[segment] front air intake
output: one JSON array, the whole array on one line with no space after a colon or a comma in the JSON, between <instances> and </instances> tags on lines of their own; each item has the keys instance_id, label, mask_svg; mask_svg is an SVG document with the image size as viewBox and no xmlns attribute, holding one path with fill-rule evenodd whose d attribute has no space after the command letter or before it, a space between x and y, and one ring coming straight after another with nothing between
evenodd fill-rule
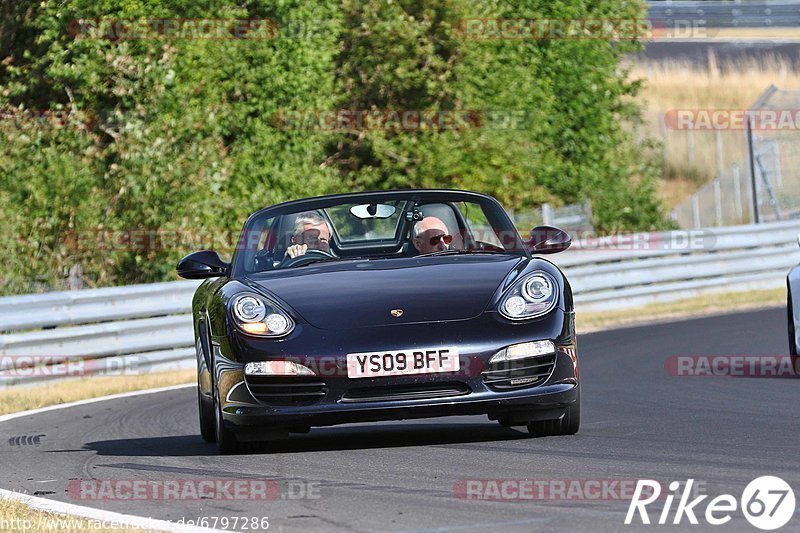
<instances>
[{"instance_id":1,"label":"front air intake","mask_svg":"<svg viewBox=\"0 0 800 533\"><path fill-rule=\"evenodd\" d=\"M286 405L309 404L319 402L326 394L328 390L326 382L317 376L272 376L246 375L245 379L249 390L256 399L264 403L274 405Z\"/></svg>"},{"instance_id":2,"label":"front air intake","mask_svg":"<svg viewBox=\"0 0 800 533\"><path fill-rule=\"evenodd\" d=\"M537 386L546 381L552 373L555 366L556 353L548 354L510 361L504 361L491 364L482 373L483 383L494 390L504 390L516 388Z\"/></svg>"}]
</instances>

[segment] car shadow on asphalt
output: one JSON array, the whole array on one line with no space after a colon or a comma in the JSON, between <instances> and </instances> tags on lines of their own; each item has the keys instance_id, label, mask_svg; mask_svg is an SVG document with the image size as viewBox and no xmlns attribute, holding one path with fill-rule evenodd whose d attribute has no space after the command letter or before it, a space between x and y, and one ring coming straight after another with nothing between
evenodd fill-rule
<instances>
[{"instance_id":1,"label":"car shadow on asphalt","mask_svg":"<svg viewBox=\"0 0 800 533\"><path fill-rule=\"evenodd\" d=\"M287 439L276 440L254 446L254 452L269 454L351 450L492 442L527 439L528 434L524 427L507 428L495 423L456 423L438 424L404 423L357 425L315 428L308 434L293 434ZM199 435L190 435L137 438L97 441L84 444L84 449L93 450L102 456L200 456L217 455L217 450L214 444L205 443Z\"/></svg>"}]
</instances>

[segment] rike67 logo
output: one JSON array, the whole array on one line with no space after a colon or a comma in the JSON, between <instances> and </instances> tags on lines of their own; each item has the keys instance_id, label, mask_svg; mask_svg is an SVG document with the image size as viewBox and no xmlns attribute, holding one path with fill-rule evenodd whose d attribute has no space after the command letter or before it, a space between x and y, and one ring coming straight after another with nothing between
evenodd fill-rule
<instances>
[{"instance_id":1,"label":"rike67 logo","mask_svg":"<svg viewBox=\"0 0 800 533\"><path fill-rule=\"evenodd\" d=\"M787 524L795 512L795 495L789 484L781 478L773 476L762 476L751 481L745 488L739 500L729 494L722 494L708 501L701 515L701 504L709 495L702 495L690 500L694 479L688 479L679 495L681 484L677 481L671 482L668 487L669 491L663 499L663 506L658 513L661 503L662 491L659 482L652 480L638 480L624 523L629 526L638 517L642 524L651 524L650 511L656 511L656 523L662 525L669 523L676 525L681 524L684 517L689 524L698 525L698 514L710 525L720 525L728 523L739 507L750 525L762 530L775 530ZM677 496L678 502L671 520L672 506Z\"/></svg>"}]
</instances>

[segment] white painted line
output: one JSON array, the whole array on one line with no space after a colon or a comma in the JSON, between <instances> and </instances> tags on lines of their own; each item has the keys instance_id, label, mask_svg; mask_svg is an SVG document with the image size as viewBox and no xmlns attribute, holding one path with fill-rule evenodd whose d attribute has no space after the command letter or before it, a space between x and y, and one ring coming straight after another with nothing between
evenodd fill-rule
<instances>
[{"instance_id":1,"label":"white painted line","mask_svg":"<svg viewBox=\"0 0 800 533\"><path fill-rule=\"evenodd\" d=\"M45 412L89 404L103 401L169 391L197 386L193 383L158 388L141 390L110 395L54 405L35 409L2 415L0 417L1 422Z\"/></svg>"},{"instance_id":2,"label":"white painted line","mask_svg":"<svg viewBox=\"0 0 800 533\"><path fill-rule=\"evenodd\" d=\"M120 525L124 524L143 530L151 530L182 533L196 532L201 533L231 533L223 530L213 529L156 519L140 517L71 504L63 502L28 495L16 492L0 489L0 498L18 501L33 509L53 513L72 515L95 521L105 522L104 527L110 527L111 522L115 522Z\"/></svg>"},{"instance_id":3,"label":"white painted line","mask_svg":"<svg viewBox=\"0 0 800 533\"><path fill-rule=\"evenodd\" d=\"M114 521L120 524L126 524L137 528L181 533L192 532L225 532L220 530L155 519L123 514L36 497L16 492L0 489L0 498L18 501L34 509L48 512L72 515L89 519L109 522ZM0 416L0 422L44 412L110 400L181 389L197 386L191 383L187 384L115 394L44 407Z\"/></svg>"}]
</instances>

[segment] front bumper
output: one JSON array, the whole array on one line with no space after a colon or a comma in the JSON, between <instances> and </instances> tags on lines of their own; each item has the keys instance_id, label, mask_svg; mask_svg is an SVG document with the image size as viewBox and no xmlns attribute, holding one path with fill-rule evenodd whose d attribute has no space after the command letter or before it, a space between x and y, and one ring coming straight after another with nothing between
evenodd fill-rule
<instances>
[{"instance_id":1,"label":"front bumper","mask_svg":"<svg viewBox=\"0 0 800 533\"><path fill-rule=\"evenodd\" d=\"M455 323L413 324L384 328L379 331L351 330L345 334L313 329L306 325L285 341L278 342L235 335L211 339L214 353L214 368L224 423L239 435L281 428L303 431L310 427L348 423L460 415L487 415L491 418L520 422L560 418L567 407L578 400L579 388L573 313L557 311L546 318L529 324L510 324L485 316ZM416 346L457 345L462 369L457 372L403 376L351 379L346 376L346 354L409 345L409 341L391 342L384 339L388 332L395 338L413 339ZM310 402L279 404L259 400L253 392L253 383L244 379L243 369L246 362L287 359L303 362L316 370L324 393ZM552 369L547 377L532 385L517 386L501 390L487 384L484 374L489 360L497 351L512 344L543 339L553 340L557 348ZM399 392L405 396L381 396L380 391Z\"/></svg>"}]
</instances>

